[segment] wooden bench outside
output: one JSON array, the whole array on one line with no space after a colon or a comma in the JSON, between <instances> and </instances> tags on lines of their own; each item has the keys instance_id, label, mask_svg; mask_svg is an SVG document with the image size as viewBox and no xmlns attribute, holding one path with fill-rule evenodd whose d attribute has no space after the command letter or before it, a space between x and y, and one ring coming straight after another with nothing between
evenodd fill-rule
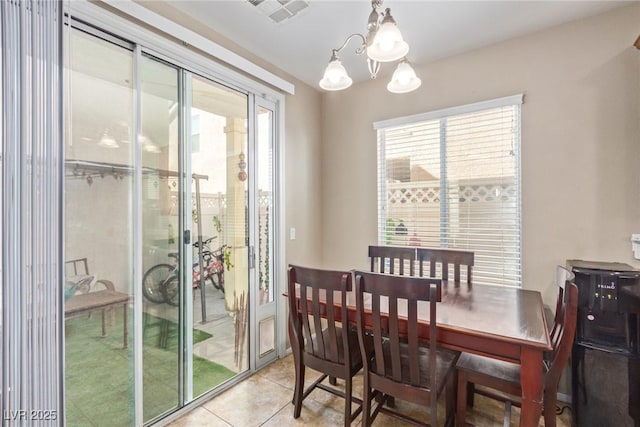
<instances>
[{"instance_id":1,"label":"wooden bench outside","mask_svg":"<svg viewBox=\"0 0 640 427\"><path fill-rule=\"evenodd\" d=\"M123 306L123 347L128 349L128 309L129 295L121 292L117 292L114 285L110 280L100 279L93 284L81 289L77 288L78 293L70 298L65 304L65 319L73 318L88 314L95 310L101 310L102 322L102 336L106 337L106 314L107 310L112 311L112 324L115 320L115 316L114 309L121 305ZM87 257L65 261L65 276L90 276ZM99 284L103 286L104 290L96 291L92 291L92 287Z\"/></svg>"},{"instance_id":2,"label":"wooden bench outside","mask_svg":"<svg viewBox=\"0 0 640 427\"><path fill-rule=\"evenodd\" d=\"M77 317L87 314L95 310L101 310L102 322L102 336L106 337L106 309L113 308L122 305L123 309L123 348L128 348L128 309L129 295L113 290L108 289L104 290L75 295L68 300L65 305L65 319Z\"/></svg>"}]
</instances>

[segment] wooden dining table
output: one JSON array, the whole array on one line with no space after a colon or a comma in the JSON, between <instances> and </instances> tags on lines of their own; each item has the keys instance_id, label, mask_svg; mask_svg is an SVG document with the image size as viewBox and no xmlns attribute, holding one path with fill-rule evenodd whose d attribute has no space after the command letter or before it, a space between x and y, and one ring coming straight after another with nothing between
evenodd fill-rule
<instances>
[{"instance_id":1,"label":"wooden dining table","mask_svg":"<svg viewBox=\"0 0 640 427\"><path fill-rule=\"evenodd\" d=\"M533 427L538 425L542 410L543 382L543 353L552 349L544 313L542 298L540 292L518 288L477 284L457 283L442 281L442 302L437 306L438 344L450 349L472 353L521 364L522 404L520 422L520 427ZM418 305L418 326L419 336L425 340L429 340L429 308L428 302ZM353 291L347 295L349 323L356 324L355 295ZM334 298L334 315L340 320L339 298ZM365 322L370 326L370 311L365 310ZM401 323L399 327L401 332L406 326ZM402 316L402 306L398 312ZM381 321L384 328L385 319Z\"/></svg>"}]
</instances>

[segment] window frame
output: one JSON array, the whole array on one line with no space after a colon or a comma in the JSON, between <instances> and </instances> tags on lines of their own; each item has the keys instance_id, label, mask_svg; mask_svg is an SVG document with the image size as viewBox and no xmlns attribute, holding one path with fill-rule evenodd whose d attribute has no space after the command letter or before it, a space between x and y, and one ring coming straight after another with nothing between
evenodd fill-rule
<instances>
[{"instance_id":1,"label":"window frame","mask_svg":"<svg viewBox=\"0 0 640 427\"><path fill-rule=\"evenodd\" d=\"M391 129L438 121L440 132L438 143L439 149L440 181L440 200L447 202L439 205L440 214L438 239L440 248L447 248L450 242L447 236L447 231L451 224L448 215L450 202L447 195L449 180L447 173L448 166L446 152L448 145L446 134L447 119L470 113L476 113L503 107L515 107L513 133L513 149L515 160L514 169L514 175L516 195L515 204L515 221L517 229L516 233L517 243L512 246L516 252L515 261L515 277L512 281L504 274L502 281L505 286L522 287L522 207L521 140L521 106L523 102L524 94L510 96L407 116L374 122L373 127L377 134L377 192L378 214L377 240L379 244L387 244L387 225L390 218L387 197L387 179L381 178L387 176L386 131ZM411 239L405 245L412 246ZM489 268L486 273L491 273Z\"/></svg>"}]
</instances>

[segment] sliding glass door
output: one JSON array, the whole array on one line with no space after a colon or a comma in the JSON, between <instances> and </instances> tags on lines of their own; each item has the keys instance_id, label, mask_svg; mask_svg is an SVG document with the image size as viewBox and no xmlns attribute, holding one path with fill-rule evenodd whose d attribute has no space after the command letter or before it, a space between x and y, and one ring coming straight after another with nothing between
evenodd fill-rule
<instances>
[{"instance_id":1,"label":"sliding glass door","mask_svg":"<svg viewBox=\"0 0 640 427\"><path fill-rule=\"evenodd\" d=\"M156 421L242 374L275 358L276 319L274 281L274 175L275 105L197 74L144 49L81 23L67 27L67 78L65 144L65 262L66 422L68 426L101 425L138 425Z\"/></svg>"},{"instance_id":2,"label":"sliding glass door","mask_svg":"<svg viewBox=\"0 0 640 427\"><path fill-rule=\"evenodd\" d=\"M258 368L274 360L277 356L276 348L277 340L277 323L276 319L277 309L274 274L275 270L274 257L274 243L275 181L274 170L276 130L275 111L275 105L264 99L256 98L254 105L254 127L255 131L253 168L255 171L253 183L257 197L253 198L251 211L255 213L255 220L251 222L257 227L253 234L256 238L251 246L256 248L255 253L254 279L256 284L253 288L259 290L255 296L255 322L254 326L255 334L256 364Z\"/></svg>"}]
</instances>

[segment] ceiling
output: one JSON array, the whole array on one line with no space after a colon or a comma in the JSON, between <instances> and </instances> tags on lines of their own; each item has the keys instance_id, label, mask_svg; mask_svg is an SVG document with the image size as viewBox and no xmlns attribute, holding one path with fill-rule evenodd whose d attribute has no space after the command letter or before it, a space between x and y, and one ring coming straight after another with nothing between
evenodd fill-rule
<instances>
[{"instance_id":1,"label":"ceiling","mask_svg":"<svg viewBox=\"0 0 640 427\"><path fill-rule=\"evenodd\" d=\"M330 57L331 50L339 47L351 33L365 33L368 16L371 10L370 0L308 0L309 6L293 17L276 24L266 15L246 0L228 0L206 1L179 0L171 5L251 52L316 88ZM407 58L414 64L421 65L449 56L478 48L633 3L628 1L442 1L386 0L382 6L390 8L405 40L411 46ZM346 69L355 82L364 81L369 78L365 57L354 54L358 44L356 38L339 54ZM389 75L395 68L395 64L383 64L379 76ZM263 0L267 2L286 3L293 0Z\"/></svg>"}]
</instances>

